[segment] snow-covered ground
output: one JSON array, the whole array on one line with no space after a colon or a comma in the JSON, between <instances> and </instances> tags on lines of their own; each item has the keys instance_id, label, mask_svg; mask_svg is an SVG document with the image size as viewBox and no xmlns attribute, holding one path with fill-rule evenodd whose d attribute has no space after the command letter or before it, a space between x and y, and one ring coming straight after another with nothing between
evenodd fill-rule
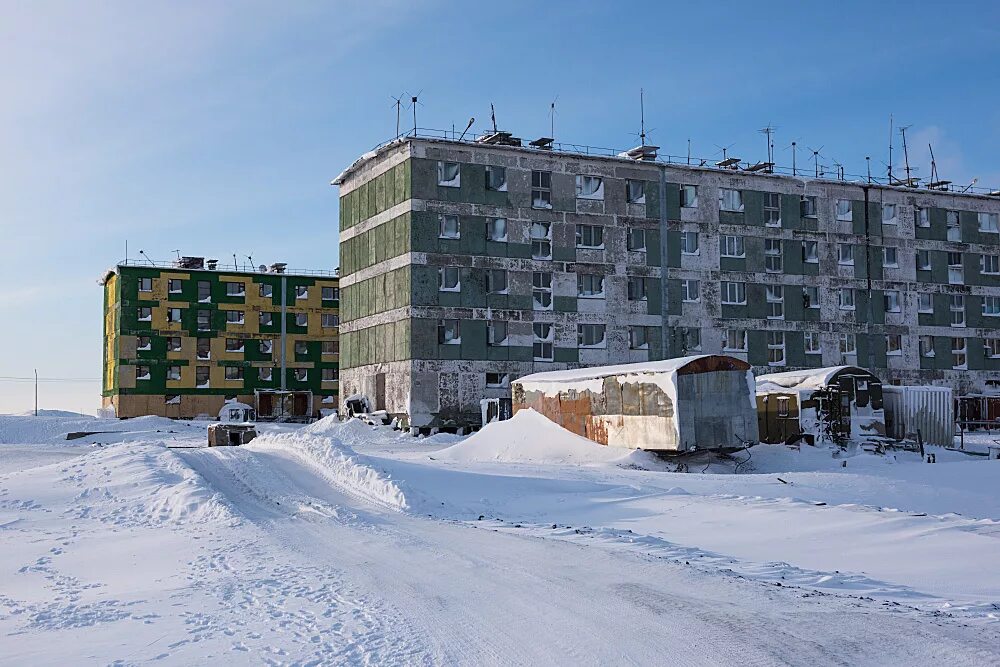
<instances>
[{"instance_id":1,"label":"snow-covered ground","mask_svg":"<svg viewBox=\"0 0 1000 667\"><path fill-rule=\"evenodd\" d=\"M904 452L882 456L815 448L756 447L730 461L690 460L686 473L647 453L609 450L564 431L532 412L465 438L442 435L417 440L385 428L328 419L304 428L263 425L261 438L239 448L202 448L207 424L156 419L104 420L66 413L0 417L0 658L2 664L621 664L719 665L724 664L1000 664L1000 462L935 448L936 465ZM978 434L966 443L984 448L993 438ZM67 442L67 432L94 433Z\"/></svg>"}]
</instances>

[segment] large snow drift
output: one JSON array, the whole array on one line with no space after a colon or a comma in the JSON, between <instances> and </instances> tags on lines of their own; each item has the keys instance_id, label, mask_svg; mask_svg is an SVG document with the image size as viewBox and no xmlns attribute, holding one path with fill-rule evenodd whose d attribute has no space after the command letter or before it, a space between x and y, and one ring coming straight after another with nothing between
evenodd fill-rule
<instances>
[{"instance_id":1,"label":"large snow drift","mask_svg":"<svg viewBox=\"0 0 1000 667\"><path fill-rule=\"evenodd\" d=\"M622 461L647 455L640 453L607 447L577 435L563 428L532 409L518 410L512 419L488 424L482 430L459 443L435 454L433 459L457 462L506 462L564 464L596 464Z\"/></svg>"}]
</instances>

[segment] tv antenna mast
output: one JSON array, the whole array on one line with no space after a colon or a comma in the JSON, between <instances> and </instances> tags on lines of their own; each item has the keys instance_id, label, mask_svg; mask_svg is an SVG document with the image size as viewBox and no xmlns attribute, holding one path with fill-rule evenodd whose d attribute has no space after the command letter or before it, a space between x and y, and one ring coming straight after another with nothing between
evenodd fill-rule
<instances>
[{"instance_id":1,"label":"tv antenna mast","mask_svg":"<svg viewBox=\"0 0 1000 667\"><path fill-rule=\"evenodd\" d=\"M819 157L826 157L821 155L821 151L824 146L821 146L820 149L813 149L810 147L806 147L813 153L815 176L817 178L819 178L821 174L819 162Z\"/></svg>"},{"instance_id":2,"label":"tv antenna mast","mask_svg":"<svg viewBox=\"0 0 1000 667\"><path fill-rule=\"evenodd\" d=\"M646 135L644 123L644 92L643 88L640 88L640 136L639 134L640 141L640 145L645 146L646 144Z\"/></svg>"},{"instance_id":3,"label":"tv antenna mast","mask_svg":"<svg viewBox=\"0 0 1000 667\"><path fill-rule=\"evenodd\" d=\"M405 92L399 96L390 96L394 101L393 107L396 109L396 133L395 137L398 139L400 135L401 113L402 107L403 105L402 100L405 95Z\"/></svg>"},{"instance_id":4,"label":"tv antenna mast","mask_svg":"<svg viewBox=\"0 0 1000 667\"><path fill-rule=\"evenodd\" d=\"M558 94L555 99L554 98L550 104L550 139L555 140L554 131L554 117L556 113L555 104L558 99Z\"/></svg>"},{"instance_id":5,"label":"tv antenna mast","mask_svg":"<svg viewBox=\"0 0 1000 667\"><path fill-rule=\"evenodd\" d=\"M889 159L887 167L888 171L888 180L890 185L894 182L892 170L893 161L892 157L893 147L893 115L890 113L889 136Z\"/></svg>"},{"instance_id":6,"label":"tv antenna mast","mask_svg":"<svg viewBox=\"0 0 1000 667\"><path fill-rule=\"evenodd\" d=\"M793 177L797 175L797 150L798 140L793 140L788 147L787 145L784 150L792 150L792 165Z\"/></svg>"},{"instance_id":7,"label":"tv antenna mast","mask_svg":"<svg viewBox=\"0 0 1000 667\"><path fill-rule=\"evenodd\" d=\"M763 134L767 137L767 162L773 166L774 162L774 146L772 138L775 132L779 128L773 127L769 124L764 128L757 131Z\"/></svg>"},{"instance_id":8,"label":"tv antenna mast","mask_svg":"<svg viewBox=\"0 0 1000 667\"><path fill-rule=\"evenodd\" d=\"M418 100L419 95L422 93L422 89L421 91L411 97L411 105L413 116L413 136L417 136L417 106L421 104Z\"/></svg>"},{"instance_id":9,"label":"tv antenna mast","mask_svg":"<svg viewBox=\"0 0 1000 667\"><path fill-rule=\"evenodd\" d=\"M911 170L908 161L908 153L905 132L910 126L904 126L899 129L902 137L902 142L904 153L904 161L907 185L911 185Z\"/></svg>"},{"instance_id":10,"label":"tv antenna mast","mask_svg":"<svg viewBox=\"0 0 1000 667\"><path fill-rule=\"evenodd\" d=\"M179 249L174 249L173 252L175 252L176 255L178 260L180 260L180 256Z\"/></svg>"},{"instance_id":11,"label":"tv antenna mast","mask_svg":"<svg viewBox=\"0 0 1000 667\"><path fill-rule=\"evenodd\" d=\"M494 106L492 102L491 103L491 119L494 133L498 132L497 127L495 113Z\"/></svg>"}]
</instances>

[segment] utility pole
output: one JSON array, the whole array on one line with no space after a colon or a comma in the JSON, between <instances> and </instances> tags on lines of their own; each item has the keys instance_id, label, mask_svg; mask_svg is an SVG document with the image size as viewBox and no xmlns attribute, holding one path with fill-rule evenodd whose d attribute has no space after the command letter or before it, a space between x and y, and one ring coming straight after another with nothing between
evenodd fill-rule
<instances>
[{"instance_id":1,"label":"utility pole","mask_svg":"<svg viewBox=\"0 0 1000 667\"><path fill-rule=\"evenodd\" d=\"M37 369L34 369L35 389L35 405L34 414L36 418L38 415L38 378Z\"/></svg>"}]
</instances>

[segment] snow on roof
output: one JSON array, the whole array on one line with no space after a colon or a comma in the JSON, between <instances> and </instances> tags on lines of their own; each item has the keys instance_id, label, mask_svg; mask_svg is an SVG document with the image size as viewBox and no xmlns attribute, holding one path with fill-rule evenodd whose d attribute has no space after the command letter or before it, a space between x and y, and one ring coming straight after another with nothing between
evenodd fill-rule
<instances>
[{"instance_id":1,"label":"snow on roof","mask_svg":"<svg viewBox=\"0 0 1000 667\"><path fill-rule=\"evenodd\" d=\"M758 392L779 391L788 389L805 390L816 390L828 386L836 375L842 371L849 369L865 374L869 372L856 367L843 365L838 366L777 373L758 376L756 380Z\"/></svg>"},{"instance_id":2,"label":"snow on roof","mask_svg":"<svg viewBox=\"0 0 1000 667\"><path fill-rule=\"evenodd\" d=\"M521 384L528 383L559 383L578 382L620 375L658 374L674 372L696 360L717 355L695 355L650 362L645 362L607 366L600 366L566 370L536 373L519 378L514 381Z\"/></svg>"}]
</instances>

